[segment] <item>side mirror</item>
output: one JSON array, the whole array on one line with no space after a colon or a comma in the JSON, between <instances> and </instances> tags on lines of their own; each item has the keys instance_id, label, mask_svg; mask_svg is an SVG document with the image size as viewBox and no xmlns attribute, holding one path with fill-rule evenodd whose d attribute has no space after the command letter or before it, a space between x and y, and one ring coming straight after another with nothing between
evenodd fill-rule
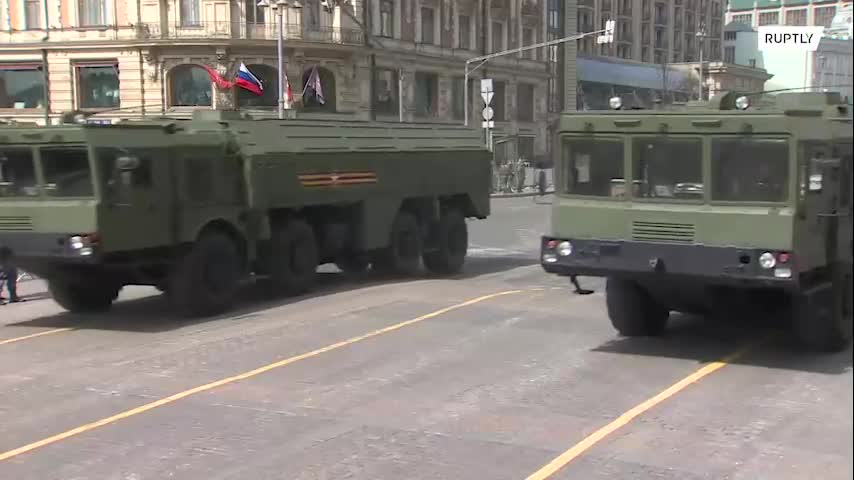
<instances>
[{"instance_id":1,"label":"side mirror","mask_svg":"<svg viewBox=\"0 0 854 480\"><path fill-rule=\"evenodd\" d=\"M132 156L121 156L116 158L115 163L116 168L121 171L128 171L137 169L140 165L140 161L138 157Z\"/></svg>"}]
</instances>

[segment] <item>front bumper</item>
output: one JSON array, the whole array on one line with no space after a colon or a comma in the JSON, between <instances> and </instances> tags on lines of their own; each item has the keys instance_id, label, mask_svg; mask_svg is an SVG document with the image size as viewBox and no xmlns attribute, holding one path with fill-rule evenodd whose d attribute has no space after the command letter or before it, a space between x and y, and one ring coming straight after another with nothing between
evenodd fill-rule
<instances>
[{"instance_id":1,"label":"front bumper","mask_svg":"<svg viewBox=\"0 0 854 480\"><path fill-rule=\"evenodd\" d=\"M13 262L18 267L36 274L53 265L81 264L86 265L96 264L100 262L100 256L94 247L90 255L82 255L80 250L73 248L69 240L76 233L45 233L23 232L7 232L0 232L0 251L4 252L9 255Z\"/></svg>"},{"instance_id":2,"label":"front bumper","mask_svg":"<svg viewBox=\"0 0 854 480\"><path fill-rule=\"evenodd\" d=\"M624 241L584 240L543 236L541 243L541 265L546 272L559 275L606 276L632 277L649 280L656 277L669 280L690 279L712 284L765 287L792 289L797 287L798 277L793 255L784 262L778 260L773 268L763 268L758 259L764 252L771 252L777 260L783 258L780 251L749 248L723 247L687 244L670 244ZM557 247L563 242L569 242L571 247L569 255L561 255Z\"/></svg>"}]
</instances>

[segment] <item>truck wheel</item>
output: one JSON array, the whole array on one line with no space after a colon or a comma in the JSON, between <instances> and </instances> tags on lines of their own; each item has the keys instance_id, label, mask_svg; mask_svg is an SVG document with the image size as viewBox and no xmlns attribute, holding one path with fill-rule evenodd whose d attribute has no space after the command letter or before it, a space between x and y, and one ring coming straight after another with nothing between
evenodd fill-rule
<instances>
[{"instance_id":1,"label":"truck wheel","mask_svg":"<svg viewBox=\"0 0 854 480\"><path fill-rule=\"evenodd\" d=\"M801 343L808 349L819 352L837 352L843 350L852 339L852 278L850 274L834 286L828 285L810 291L793 295L792 300L792 317L794 330Z\"/></svg>"},{"instance_id":2,"label":"truck wheel","mask_svg":"<svg viewBox=\"0 0 854 480\"><path fill-rule=\"evenodd\" d=\"M318 263L318 254L317 245L313 229L309 224L302 220L291 220L275 230L272 235L272 248L269 268L272 290L274 294L296 295L310 290L316 279Z\"/></svg>"},{"instance_id":3,"label":"truck wheel","mask_svg":"<svg viewBox=\"0 0 854 480\"><path fill-rule=\"evenodd\" d=\"M239 288L242 263L235 243L228 235L218 232L210 232L202 235L193 246L190 252L181 259L172 274L167 289L170 298L175 306L183 315L192 317L214 315L225 311L232 303Z\"/></svg>"},{"instance_id":4,"label":"truck wheel","mask_svg":"<svg viewBox=\"0 0 854 480\"><path fill-rule=\"evenodd\" d=\"M438 223L436 233L436 250L426 252L423 256L423 261L426 268L432 272L443 274L451 274L459 272L463 265L467 254L468 242L467 224L463 215L457 209L451 209L443 215Z\"/></svg>"},{"instance_id":5,"label":"truck wheel","mask_svg":"<svg viewBox=\"0 0 854 480\"><path fill-rule=\"evenodd\" d=\"M54 301L67 311L74 313L91 313L108 311L122 287L96 283L83 285L74 283L51 280L48 284L48 289Z\"/></svg>"},{"instance_id":6,"label":"truck wheel","mask_svg":"<svg viewBox=\"0 0 854 480\"><path fill-rule=\"evenodd\" d=\"M376 270L382 272L409 275L415 274L418 270L422 252L422 238L419 226L415 216L407 212L400 212L392 225L392 231L390 237L390 245L382 250L372 262Z\"/></svg>"},{"instance_id":7,"label":"truck wheel","mask_svg":"<svg viewBox=\"0 0 854 480\"><path fill-rule=\"evenodd\" d=\"M669 309L658 304L639 286L635 282L609 277L606 282L606 302L608 314L613 326L623 336L658 336L665 330L669 317Z\"/></svg>"}]
</instances>

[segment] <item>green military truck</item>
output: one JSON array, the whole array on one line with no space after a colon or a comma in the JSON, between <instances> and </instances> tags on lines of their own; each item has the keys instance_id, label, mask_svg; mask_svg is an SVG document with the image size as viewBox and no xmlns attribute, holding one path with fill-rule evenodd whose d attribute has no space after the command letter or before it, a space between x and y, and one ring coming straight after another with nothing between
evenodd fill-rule
<instances>
[{"instance_id":1,"label":"green military truck","mask_svg":"<svg viewBox=\"0 0 854 480\"><path fill-rule=\"evenodd\" d=\"M551 232L541 239L541 266L550 274L606 277L607 312L615 329L625 336L660 335L665 329L672 310L699 314L712 313L718 305L746 305L791 321L797 336L809 347L830 352L846 347L852 336L852 108L842 102L838 94L810 92L747 96L725 93L708 102L697 102L653 110L622 110L619 97L611 100L613 110L562 115L559 126L557 178Z\"/></svg>"},{"instance_id":2,"label":"green military truck","mask_svg":"<svg viewBox=\"0 0 854 480\"><path fill-rule=\"evenodd\" d=\"M445 125L252 119L233 111L198 111L188 120L159 119L121 122L113 125L69 124L47 127L0 125L0 248L18 267L47 280L53 299L70 312L107 310L124 285L153 285L165 292L181 313L203 317L227 310L241 282L251 275L261 278L278 294L298 294L311 288L320 264L335 263L345 272L372 270L411 275L423 265L430 271L446 275L461 270L468 248L467 218L483 219L489 215L490 155L477 130Z\"/></svg>"}]
</instances>

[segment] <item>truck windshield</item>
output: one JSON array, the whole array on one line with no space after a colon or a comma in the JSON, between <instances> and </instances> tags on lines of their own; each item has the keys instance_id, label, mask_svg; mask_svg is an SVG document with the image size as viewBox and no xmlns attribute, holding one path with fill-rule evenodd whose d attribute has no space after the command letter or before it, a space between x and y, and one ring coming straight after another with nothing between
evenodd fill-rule
<instances>
[{"instance_id":1,"label":"truck windshield","mask_svg":"<svg viewBox=\"0 0 854 480\"><path fill-rule=\"evenodd\" d=\"M37 197L40 193L38 187L32 148L0 147L0 197Z\"/></svg>"},{"instance_id":2,"label":"truck windshield","mask_svg":"<svg viewBox=\"0 0 854 480\"><path fill-rule=\"evenodd\" d=\"M633 140L633 175L635 182L639 184L634 191L634 197L668 199L703 200L702 157L702 143L700 138L677 138L647 139L639 138Z\"/></svg>"},{"instance_id":3,"label":"truck windshield","mask_svg":"<svg viewBox=\"0 0 854 480\"><path fill-rule=\"evenodd\" d=\"M624 197L623 139L573 139L564 141L563 158L564 189L566 193L602 197Z\"/></svg>"},{"instance_id":4,"label":"truck windshield","mask_svg":"<svg viewBox=\"0 0 854 480\"><path fill-rule=\"evenodd\" d=\"M40 152L46 195L52 197L90 197L94 195L93 184L87 149L82 147L42 148Z\"/></svg>"},{"instance_id":5,"label":"truck windshield","mask_svg":"<svg viewBox=\"0 0 854 480\"><path fill-rule=\"evenodd\" d=\"M788 141L784 139L728 138L718 138L711 141L712 196L712 200L739 202L784 202L788 199L789 172Z\"/></svg>"},{"instance_id":6,"label":"truck windshield","mask_svg":"<svg viewBox=\"0 0 854 480\"><path fill-rule=\"evenodd\" d=\"M0 148L0 197L39 197L43 195L49 197L94 197L93 181L86 147L63 146L65 147L44 147L40 148L41 180L37 174L33 148L23 147Z\"/></svg>"}]
</instances>

